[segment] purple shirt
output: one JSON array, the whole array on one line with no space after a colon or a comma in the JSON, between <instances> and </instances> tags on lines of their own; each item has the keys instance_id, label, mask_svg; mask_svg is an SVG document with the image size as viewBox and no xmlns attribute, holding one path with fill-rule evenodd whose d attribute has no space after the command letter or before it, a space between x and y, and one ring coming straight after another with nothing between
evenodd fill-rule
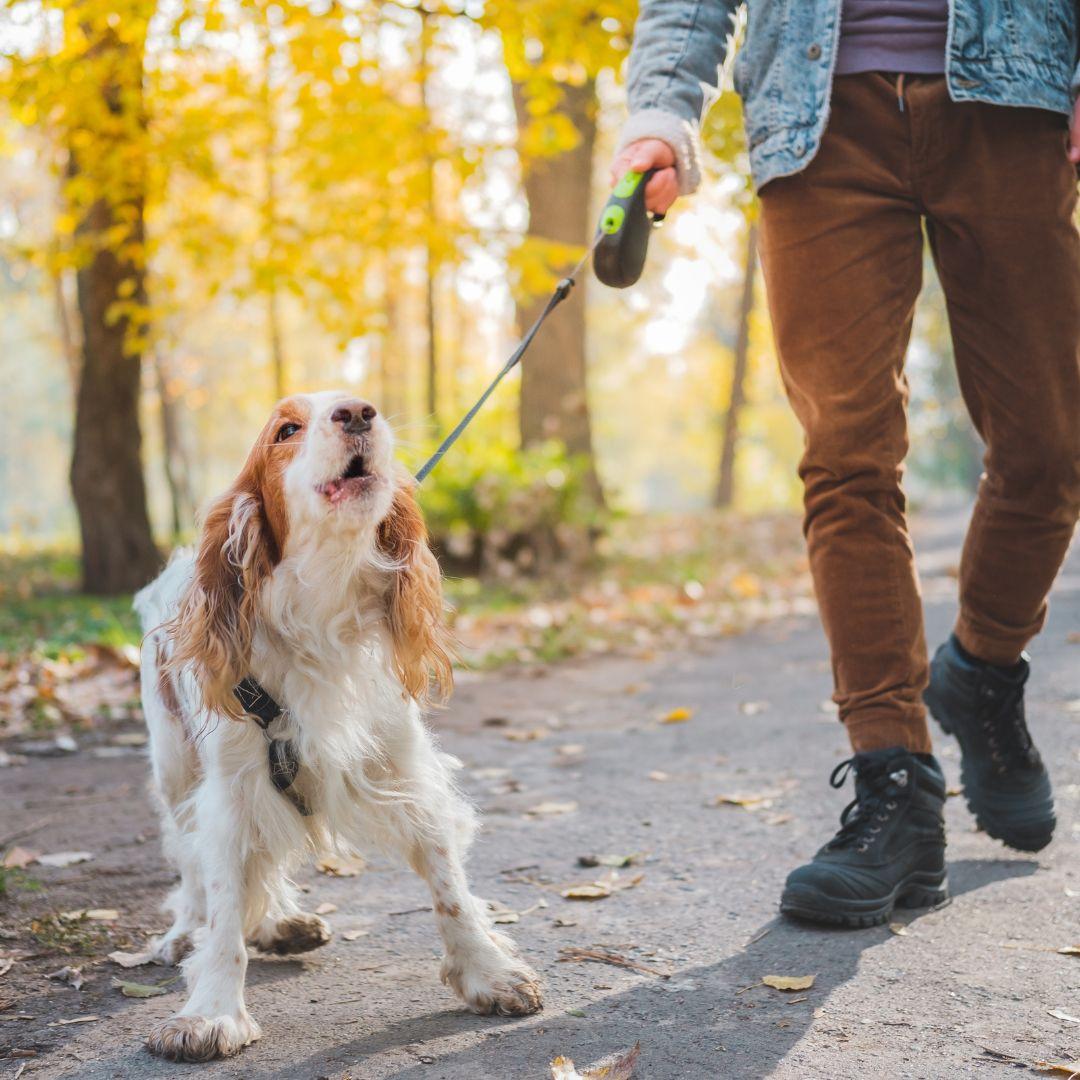
<instances>
[{"instance_id":1,"label":"purple shirt","mask_svg":"<svg viewBox=\"0 0 1080 1080\"><path fill-rule=\"evenodd\" d=\"M940 74L944 72L948 17L948 0L843 0L839 47L835 72L839 76L871 71L902 72L912 74Z\"/></svg>"}]
</instances>

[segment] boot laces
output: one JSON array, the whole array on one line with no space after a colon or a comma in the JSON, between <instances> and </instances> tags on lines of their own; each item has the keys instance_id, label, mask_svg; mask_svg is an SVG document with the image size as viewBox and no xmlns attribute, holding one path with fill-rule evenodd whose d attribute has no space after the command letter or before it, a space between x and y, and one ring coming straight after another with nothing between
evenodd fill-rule
<instances>
[{"instance_id":1,"label":"boot laces","mask_svg":"<svg viewBox=\"0 0 1080 1080\"><path fill-rule=\"evenodd\" d=\"M856 798L845 807L840 817L841 828L827 846L832 850L853 846L861 854L866 853L879 837L885 824L903 801L910 798L912 787L912 769L899 764L896 760L858 764L855 756L838 764L830 776L830 786L840 790L853 768L856 774Z\"/></svg>"},{"instance_id":2,"label":"boot laces","mask_svg":"<svg viewBox=\"0 0 1080 1080\"><path fill-rule=\"evenodd\" d=\"M1024 677L1014 682L985 679L979 685L979 720L998 774L1003 775L1016 766L1032 767L1038 763L1038 755L1027 727L1024 705Z\"/></svg>"}]
</instances>

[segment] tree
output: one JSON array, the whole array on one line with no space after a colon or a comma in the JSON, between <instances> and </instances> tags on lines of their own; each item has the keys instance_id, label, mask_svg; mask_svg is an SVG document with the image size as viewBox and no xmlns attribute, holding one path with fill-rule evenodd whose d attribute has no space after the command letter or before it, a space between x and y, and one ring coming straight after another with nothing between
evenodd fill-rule
<instances>
[{"instance_id":1,"label":"tree","mask_svg":"<svg viewBox=\"0 0 1080 1080\"><path fill-rule=\"evenodd\" d=\"M519 421L521 443L525 448L553 438L562 441L570 453L582 456L588 463L588 483L599 499L600 486L593 462L591 422L587 396L585 294L583 280L561 307L558 318L550 320L531 348L527 361L522 366ZM524 164L524 187L529 207L529 240L571 252L588 242L591 225L591 182L596 129L594 83L590 80L580 86L564 86L557 115L571 125L577 136L577 143L555 156L537 156ZM532 325L547 302L547 294L520 299L517 319L522 330ZM526 131L530 120L525 90L517 85L514 95L520 130Z\"/></svg>"},{"instance_id":2,"label":"tree","mask_svg":"<svg viewBox=\"0 0 1080 1080\"><path fill-rule=\"evenodd\" d=\"M485 22L501 32L506 65L512 82L518 126L518 147L529 214L526 258L546 260L548 271L540 288L535 274L523 276L517 302L521 329L531 325L557 278L567 271L591 239L593 158L596 136L596 79L601 73L615 70L626 56L637 5L619 0L598 7L594 0L538 0L525 6L494 0L486 10ZM584 291L583 282L534 344L522 372L519 427L523 446L555 437L587 462L589 485L597 501L603 498L594 462L587 387Z\"/></svg>"},{"instance_id":3,"label":"tree","mask_svg":"<svg viewBox=\"0 0 1080 1080\"><path fill-rule=\"evenodd\" d=\"M740 414L746 400L745 382L749 364L751 317L754 309L757 259L757 222L751 219L747 226L743 280L738 315L729 401L723 419L719 468L714 504L722 509L733 506L735 493L735 466Z\"/></svg>"}]
</instances>

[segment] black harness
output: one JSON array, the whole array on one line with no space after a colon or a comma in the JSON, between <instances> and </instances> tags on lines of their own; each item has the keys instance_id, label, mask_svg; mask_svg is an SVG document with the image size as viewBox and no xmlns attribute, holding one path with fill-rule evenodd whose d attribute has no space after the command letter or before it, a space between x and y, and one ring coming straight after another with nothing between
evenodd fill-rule
<instances>
[{"instance_id":1,"label":"black harness","mask_svg":"<svg viewBox=\"0 0 1080 1080\"><path fill-rule=\"evenodd\" d=\"M305 817L312 815L312 810L306 799L292 788L300 767L300 760L293 740L274 738L269 732L270 725L281 716L284 710L268 692L249 675L243 679L233 690L245 713L262 729L267 740L270 777L275 788L288 799L300 814Z\"/></svg>"}]
</instances>

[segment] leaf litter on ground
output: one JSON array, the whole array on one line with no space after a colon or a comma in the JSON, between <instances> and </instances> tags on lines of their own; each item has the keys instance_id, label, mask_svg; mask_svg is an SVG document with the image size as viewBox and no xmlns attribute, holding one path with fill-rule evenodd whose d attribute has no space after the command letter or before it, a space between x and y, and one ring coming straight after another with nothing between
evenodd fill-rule
<instances>
[{"instance_id":1,"label":"leaf litter on ground","mask_svg":"<svg viewBox=\"0 0 1080 1080\"><path fill-rule=\"evenodd\" d=\"M68 965L45 975L46 979L62 982L70 986L76 990L80 990L86 981L82 973L82 969Z\"/></svg>"},{"instance_id":2,"label":"leaf litter on ground","mask_svg":"<svg viewBox=\"0 0 1080 1080\"><path fill-rule=\"evenodd\" d=\"M640 1041L628 1050L617 1052L579 1070L571 1059L559 1054L550 1064L552 1080L631 1080L637 1062L640 1056L641 1045Z\"/></svg>"},{"instance_id":3,"label":"leaf litter on ground","mask_svg":"<svg viewBox=\"0 0 1080 1080\"><path fill-rule=\"evenodd\" d=\"M760 981L765 985L784 992L792 992L810 989L815 984L816 975L798 976L764 975Z\"/></svg>"},{"instance_id":4,"label":"leaf litter on ground","mask_svg":"<svg viewBox=\"0 0 1080 1080\"><path fill-rule=\"evenodd\" d=\"M685 722L691 719L694 714L694 710L686 707L678 707L672 709L660 717L661 724L675 724Z\"/></svg>"},{"instance_id":5,"label":"leaf litter on ground","mask_svg":"<svg viewBox=\"0 0 1080 1080\"><path fill-rule=\"evenodd\" d=\"M39 855L36 860L39 865L55 868L62 868L93 860L94 854L90 852L61 852L57 853Z\"/></svg>"},{"instance_id":6,"label":"leaf litter on ground","mask_svg":"<svg viewBox=\"0 0 1080 1080\"><path fill-rule=\"evenodd\" d=\"M562 890L559 894L564 898L570 900L596 900L610 897L613 893L633 888L640 884L644 877L644 873L639 873L628 879L622 879L616 871L611 871L602 878L592 882L574 885Z\"/></svg>"},{"instance_id":7,"label":"leaf litter on ground","mask_svg":"<svg viewBox=\"0 0 1080 1080\"><path fill-rule=\"evenodd\" d=\"M123 996L131 998L144 999L166 994L168 990L167 985L137 983L113 977L111 984L114 988L118 989Z\"/></svg>"}]
</instances>

